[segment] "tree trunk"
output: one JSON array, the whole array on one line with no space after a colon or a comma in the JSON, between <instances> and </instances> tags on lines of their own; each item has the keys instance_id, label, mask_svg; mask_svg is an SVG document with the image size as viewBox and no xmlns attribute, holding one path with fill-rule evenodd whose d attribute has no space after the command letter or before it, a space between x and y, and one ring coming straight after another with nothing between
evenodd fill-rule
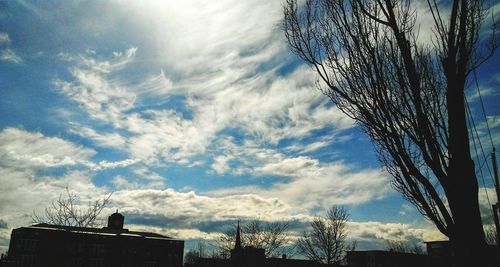
<instances>
[{"instance_id":1,"label":"tree trunk","mask_svg":"<svg viewBox=\"0 0 500 267\"><path fill-rule=\"evenodd\" d=\"M485 266L486 261L485 257L486 243L480 214L478 198L478 185L475 173L474 163L471 158L466 121L466 114L464 96L464 91L465 77L457 77L453 70L448 67L447 72L448 89L447 92L449 139L449 150L450 158L448 174L449 174L449 184L444 187L454 222L450 229L450 240L455 252L457 266Z\"/></svg>"},{"instance_id":2,"label":"tree trunk","mask_svg":"<svg viewBox=\"0 0 500 267\"><path fill-rule=\"evenodd\" d=\"M457 266L486 266L483 264L479 264L486 256L484 253L486 246L478 202L477 193L478 191L474 173L471 169L472 161L466 162L455 160L453 164L450 164L450 177L457 181L453 181L453 193L447 194L450 207L453 213L454 224L451 226L449 238L455 251Z\"/></svg>"}]
</instances>

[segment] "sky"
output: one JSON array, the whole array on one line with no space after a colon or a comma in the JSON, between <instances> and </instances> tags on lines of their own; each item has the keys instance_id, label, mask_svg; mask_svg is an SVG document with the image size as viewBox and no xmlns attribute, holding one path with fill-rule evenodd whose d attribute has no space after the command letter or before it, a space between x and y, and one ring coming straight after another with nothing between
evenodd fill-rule
<instances>
[{"instance_id":1,"label":"sky","mask_svg":"<svg viewBox=\"0 0 500 267\"><path fill-rule=\"evenodd\" d=\"M105 217L118 209L125 217L126 228L156 232L185 240L187 249L192 248L197 240L211 240L237 220L291 221L291 236L299 235L315 215L320 215L333 205L344 206L350 214L349 239L356 240L359 249L384 249L386 240L412 240L417 242L443 239L442 235L390 186L391 178L378 161L372 145L360 128L315 88L315 73L290 52L281 28L282 8L280 0L160 1L19 1L0 1L0 251L7 251L11 229L31 224L32 213L40 214L67 189L79 196L82 205L112 193L110 205L102 212ZM497 63L500 58L497 53L476 72L494 144L500 142L500 76ZM472 83L467 93L485 151L489 154L492 150L478 96ZM482 158L475 165L485 173L484 185L480 180L480 201L484 211L495 198L492 182ZM418 7L419 18L429 18L429 13L421 3ZM423 33L429 33L428 20L421 20ZM486 210L483 215L485 222L492 223ZM491 11L496 15L499 9L497 4Z\"/></svg>"}]
</instances>

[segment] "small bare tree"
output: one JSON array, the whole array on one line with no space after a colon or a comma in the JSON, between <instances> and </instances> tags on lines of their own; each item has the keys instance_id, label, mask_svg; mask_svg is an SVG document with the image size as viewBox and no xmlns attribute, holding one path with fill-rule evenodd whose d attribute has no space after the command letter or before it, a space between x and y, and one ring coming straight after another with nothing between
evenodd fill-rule
<instances>
[{"instance_id":1,"label":"small bare tree","mask_svg":"<svg viewBox=\"0 0 500 267\"><path fill-rule=\"evenodd\" d=\"M252 246L256 248L264 249L266 257L277 256L281 254L290 252L288 248L290 241L287 231L289 228L289 222L264 222L258 219L254 219L242 225L241 230L242 244L245 246ZM235 245L236 229L236 225L233 226L220 235L217 241L217 248L222 255L228 255Z\"/></svg>"},{"instance_id":2,"label":"small bare tree","mask_svg":"<svg viewBox=\"0 0 500 267\"><path fill-rule=\"evenodd\" d=\"M396 252L410 253L422 255L425 254L423 249L422 246L416 243L408 241L409 240L387 240L386 243L386 250Z\"/></svg>"},{"instance_id":3,"label":"small bare tree","mask_svg":"<svg viewBox=\"0 0 500 267\"><path fill-rule=\"evenodd\" d=\"M233 224L218 236L216 240L216 249L221 257L222 258L229 258L230 254L230 252L235 246L236 235L236 231L237 227L236 224Z\"/></svg>"},{"instance_id":4,"label":"small bare tree","mask_svg":"<svg viewBox=\"0 0 500 267\"><path fill-rule=\"evenodd\" d=\"M334 206L327 211L326 217L316 216L311 223L312 230L308 232L304 232L302 237L298 239L297 244L298 250L308 259L327 264L339 264L344 260L346 252L352 249L346 240L347 236L347 224L349 215L345 209L341 207Z\"/></svg>"},{"instance_id":5,"label":"small bare tree","mask_svg":"<svg viewBox=\"0 0 500 267\"><path fill-rule=\"evenodd\" d=\"M289 223L285 222L263 222L259 220L252 220L246 224L243 228L244 232L243 239L246 245L252 246L257 248L261 248L265 249L266 257L276 256L285 251L281 250L288 244L289 238L286 232L289 227Z\"/></svg>"},{"instance_id":6,"label":"small bare tree","mask_svg":"<svg viewBox=\"0 0 500 267\"><path fill-rule=\"evenodd\" d=\"M60 195L57 201L52 202L50 206L45 208L44 216L39 216L34 211L31 217L33 223L45 223L57 225L83 227L97 227L102 224L99 220L99 216L102 211L109 203L112 193L106 196L101 200L90 201L85 208L80 206L80 198L75 194L70 192L69 188L66 188L66 196Z\"/></svg>"},{"instance_id":7,"label":"small bare tree","mask_svg":"<svg viewBox=\"0 0 500 267\"><path fill-rule=\"evenodd\" d=\"M204 242L202 241L198 241L198 242L194 249L187 252L184 257L184 262L188 264L195 264L200 258L204 258L206 253L206 246Z\"/></svg>"},{"instance_id":8,"label":"small bare tree","mask_svg":"<svg viewBox=\"0 0 500 267\"><path fill-rule=\"evenodd\" d=\"M184 264L195 264L200 258L200 254L195 250L189 250L184 256Z\"/></svg>"}]
</instances>

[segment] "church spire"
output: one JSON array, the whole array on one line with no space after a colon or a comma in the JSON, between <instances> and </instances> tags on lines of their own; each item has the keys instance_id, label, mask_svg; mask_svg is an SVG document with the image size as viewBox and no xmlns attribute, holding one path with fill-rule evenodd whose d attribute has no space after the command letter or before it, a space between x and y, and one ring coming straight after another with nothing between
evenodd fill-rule
<instances>
[{"instance_id":1,"label":"church spire","mask_svg":"<svg viewBox=\"0 0 500 267\"><path fill-rule=\"evenodd\" d=\"M239 221L238 219L237 228L236 235L235 248L233 249L240 249L242 248L241 245L240 228Z\"/></svg>"}]
</instances>

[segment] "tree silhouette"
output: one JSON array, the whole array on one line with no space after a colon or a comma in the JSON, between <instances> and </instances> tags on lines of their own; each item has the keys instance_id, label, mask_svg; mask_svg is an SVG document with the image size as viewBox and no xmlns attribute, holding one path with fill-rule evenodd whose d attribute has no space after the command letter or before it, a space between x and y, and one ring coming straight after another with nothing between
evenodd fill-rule
<instances>
[{"instance_id":1,"label":"tree silhouette","mask_svg":"<svg viewBox=\"0 0 500 267\"><path fill-rule=\"evenodd\" d=\"M242 244L244 246L252 246L252 247L264 249L266 257L277 256L283 253L290 252L290 250L286 248L289 245L290 239L287 231L289 227L289 223L285 222L264 222L258 219L254 219L243 224L241 228ZM235 245L236 229L236 225L233 225L220 235L217 241L217 249L221 255L228 255Z\"/></svg>"},{"instance_id":2,"label":"tree silhouette","mask_svg":"<svg viewBox=\"0 0 500 267\"><path fill-rule=\"evenodd\" d=\"M341 207L333 206L327 212L326 217L316 216L311 223L312 230L308 232L304 232L302 237L298 239L297 244L298 249L306 258L326 264L340 264L343 260L347 251L353 248L346 242L347 232L347 228L346 230L349 215L345 209Z\"/></svg>"},{"instance_id":3,"label":"tree silhouette","mask_svg":"<svg viewBox=\"0 0 500 267\"><path fill-rule=\"evenodd\" d=\"M199 241L194 249L187 252L184 257L184 262L190 264L194 264L199 260L197 259L203 258L205 257L206 249L205 243L203 241Z\"/></svg>"},{"instance_id":4,"label":"tree silhouette","mask_svg":"<svg viewBox=\"0 0 500 267\"><path fill-rule=\"evenodd\" d=\"M79 204L79 197L75 194L70 192L69 188L66 188L66 196L60 195L57 201L52 202L50 206L45 208L43 216L39 216L34 212L31 216L33 223L47 223L57 225L83 227L97 227L102 224L99 220L99 216L102 211L109 203L112 192L101 200L97 200L88 203L87 207L81 207Z\"/></svg>"},{"instance_id":5,"label":"tree silhouette","mask_svg":"<svg viewBox=\"0 0 500 267\"><path fill-rule=\"evenodd\" d=\"M482 1L452 0L448 14L434 0L428 0L428 9L433 18L433 37L431 45L419 42L416 24L417 14L410 1L388 0L355 0L345 1L307 0L304 6L298 6L296 0L286 0L284 4L284 17L283 28L291 50L310 65L318 75L317 87L346 114L358 123L374 144L380 160L393 177L393 186L444 234L449 237L461 264L470 266L478 263L483 257L485 242L478 202L478 186L470 150L466 121L464 93L469 74L492 55L499 44L495 36L498 29L495 24L490 34L480 35L480 28L486 14Z\"/></svg>"},{"instance_id":6,"label":"tree silhouette","mask_svg":"<svg viewBox=\"0 0 500 267\"><path fill-rule=\"evenodd\" d=\"M386 250L395 252L412 253L422 255L424 254L424 250L423 250L422 246L416 243L413 243L407 240L387 240L386 243Z\"/></svg>"}]
</instances>

